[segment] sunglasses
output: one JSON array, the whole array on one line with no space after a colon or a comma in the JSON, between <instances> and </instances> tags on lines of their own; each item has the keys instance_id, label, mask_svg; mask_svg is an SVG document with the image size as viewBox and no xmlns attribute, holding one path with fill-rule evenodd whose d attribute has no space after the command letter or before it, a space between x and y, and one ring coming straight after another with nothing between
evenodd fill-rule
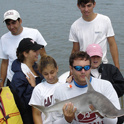
<instances>
[{"instance_id":1,"label":"sunglasses","mask_svg":"<svg viewBox=\"0 0 124 124\"><path fill-rule=\"evenodd\" d=\"M83 68L86 72L87 71L89 70L91 66L89 65L87 65L83 67L81 66L73 66L74 69L78 71L81 71Z\"/></svg>"}]
</instances>

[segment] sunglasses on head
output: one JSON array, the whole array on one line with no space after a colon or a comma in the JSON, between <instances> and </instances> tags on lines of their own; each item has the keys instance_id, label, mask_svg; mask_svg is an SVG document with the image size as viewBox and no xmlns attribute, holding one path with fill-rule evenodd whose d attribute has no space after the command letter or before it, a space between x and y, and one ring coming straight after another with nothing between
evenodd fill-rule
<instances>
[{"instance_id":1,"label":"sunglasses on head","mask_svg":"<svg viewBox=\"0 0 124 124\"><path fill-rule=\"evenodd\" d=\"M87 65L83 67L81 66L73 66L74 69L78 71L81 71L83 68L86 72L87 71L89 70L91 66L89 65Z\"/></svg>"}]
</instances>

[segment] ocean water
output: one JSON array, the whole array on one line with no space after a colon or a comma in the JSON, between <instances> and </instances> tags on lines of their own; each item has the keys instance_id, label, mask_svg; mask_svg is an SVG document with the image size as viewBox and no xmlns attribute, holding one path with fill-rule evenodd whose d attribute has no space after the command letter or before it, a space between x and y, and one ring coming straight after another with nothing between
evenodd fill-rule
<instances>
[{"instance_id":1,"label":"ocean water","mask_svg":"<svg viewBox=\"0 0 124 124\"><path fill-rule=\"evenodd\" d=\"M78 18L82 15L77 7L77 1L75 0L25 0L27 1L21 0L1 0L0 3L1 6L0 11L0 36L1 36L8 31L6 27L5 23L3 23L3 16L4 12L10 9L16 9L20 14L23 21L22 25L26 27L28 27L37 28L41 33L48 44L46 47L46 51L48 55L50 55L55 58L58 64L59 68L59 75L69 70L69 68L68 59L72 49L72 43L68 41L69 32L71 24ZM115 38L118 46L119 54L120 65L120 69L123 75L124 75L124 63L123 65L124 59L124 48L123 50L124 42L123 40L124 36L124 11L123 7L124 5L124 1L122 0L114 0L110 1L106 0L102 1L103 0L96 0L96 6L94 12L99 13L109 16L112 22L113 27L115 32ZM108 48L108 55L109 63L113 64L113 62Z\"/></svg>"}]
</instances>

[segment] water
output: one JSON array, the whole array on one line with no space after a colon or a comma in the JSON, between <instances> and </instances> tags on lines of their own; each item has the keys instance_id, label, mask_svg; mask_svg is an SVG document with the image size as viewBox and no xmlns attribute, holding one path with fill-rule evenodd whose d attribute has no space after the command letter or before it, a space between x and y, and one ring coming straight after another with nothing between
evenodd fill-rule
<instances>
[{"instance_id":1,"label":"water","mask_svg":"<svg viewBox=\"0 0 124 124\"><path fill-rule=\"evenodd\" d=\"M0 3L1 6L0 11L0 36L1 36L8 31L4 23L2 23L3 19L3 16L4 12L10 9L16 9L20 14L23 21L22 25L28 27L37 28L41 33L48 44L46 47L47 54L52 56L53 57L54 57L58 64L59 68L59 75L60 75L66 71L70 70L69 69L68 59L71 52L72 47L72 43L68 42L68 37L71 24L78 18L82 15L81 14L76 4L76 0L24 0L1 0ZM121 71L124 76L124 67L123 63L124 61L123 48L124 44L123 40L124 28L124 21L123 23L124 17L124 10L123 8L124 4L124 0L114 0L110 1L106 0L102 1L103 0L96 0L96 3L95 12L100 13L101 13L110 17L116 35L115 36L116 41L119 49L119 56ZM113 64L111 56L108 49L108 56L109 62Z\"/></svg>"}]
</instances>

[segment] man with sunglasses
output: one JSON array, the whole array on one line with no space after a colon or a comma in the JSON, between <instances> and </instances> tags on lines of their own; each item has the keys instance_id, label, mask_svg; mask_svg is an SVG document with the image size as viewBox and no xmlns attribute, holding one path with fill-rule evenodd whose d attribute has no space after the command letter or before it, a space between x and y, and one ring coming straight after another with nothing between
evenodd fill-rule
<instances>
[{"instance_id":1,"label":"man with sunglasses","mask_svg":"<svg viewBox=\"0 0 124 124\"><path fill-rule=\"evenodd\" d=\"M114 104L116 108L120 109L120 106L118 98L116 92L112 86L111 83L105 80L95 78L91 76L90 77L91 69L91 61L90 57L86 52L80 51L78 52L72 53L69 59L70 69L70 70L73 75L73 79L71 83L70 82L71 88L67 86L70 84L66 83L61 85L62 86L57 87L54 93L54 99L57 99L61 101L78 96L87 92L87 84L85 78L86 77L88 78L95 91L102 93L105 96ZM116 124L117 122L117 118L112 119L108 118L103 118L99 113L87 112L84 114L81 113L77 115L76 113L75 115L76 109L73 104L74 103L68 103L63 106L63 115L65 116L59 115L57 115L56 118L57 121L56 122L60 124L70 124L68 123L75 124L99 124ZM92 108L89 104L89 106L93 111L93 105ZM83 104L82 105L83 107Z\"/></svg>"}]
</instances>

